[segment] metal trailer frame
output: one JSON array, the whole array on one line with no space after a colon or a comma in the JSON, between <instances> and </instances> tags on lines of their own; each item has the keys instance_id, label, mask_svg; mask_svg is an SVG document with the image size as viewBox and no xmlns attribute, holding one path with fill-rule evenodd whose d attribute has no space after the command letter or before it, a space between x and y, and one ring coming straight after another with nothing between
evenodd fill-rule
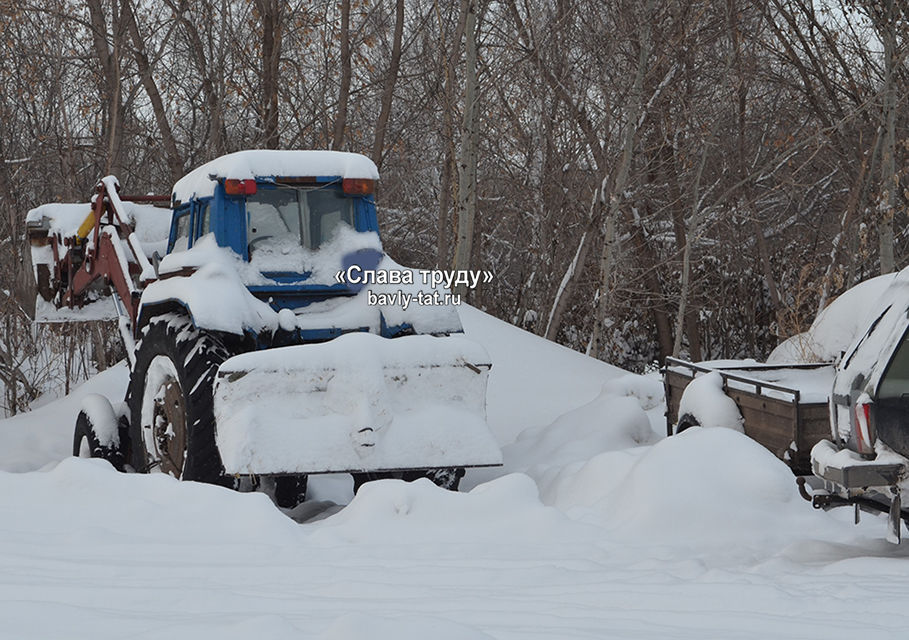
<instances>
[{"instance_id":1,"label":"metal trailer frame","mask_svg":"<svg viewBox=\"0 0 909 640\"><path fill-rule=\"evenodd\" d=\"M678 412L684 388L700 373L718 372L723 380L723 390L736 404L744 420L745 433L786 463L797 476L811 474L810 452L815 443L830 436L829 408L827 402L802 403L801 392L797 389L748 377L746 372L791 369L807 370L831 366L827 363L780 365L755 364L738 367L712 367L668 357L662 370L665 390L667 435L672 435L679 418Z\"/></svg>"}]
</instances>

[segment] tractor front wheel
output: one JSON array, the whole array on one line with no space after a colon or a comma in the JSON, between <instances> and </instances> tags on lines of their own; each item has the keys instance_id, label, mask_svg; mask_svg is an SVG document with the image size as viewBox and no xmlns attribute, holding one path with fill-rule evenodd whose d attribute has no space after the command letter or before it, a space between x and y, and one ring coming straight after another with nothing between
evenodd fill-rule
<instances>
[{"instance_id":1,"label":"tractor front wheel","mask_svg":"<svg viewBox=\"0 0 909 640\"><path fill-rule=\"evenodd\" d=\"M142 337L136 349L136 360L130 378L132 463L138 471L157 469L178 478L224 485L228 484L215 440L215 422L213 410L213 386L218 366L230 356L221 339L216 335L197 329L187 317L179 314L166 314L152 319L143 330Z\"/></svg>"},{"instance_id":2,"label":"tractor front wheel","mask_svg":"<svg viewBox=\"0 0 909 640\"><path fill-rule=\"evenodd\" d=\"M103 445L90 416L84 411L79 411L74 431L73 456L85 458L101 458L106 460L120 472L124 469L124 457L121 450L113 443ZM115 423L114 428L119 428Z\"/></svg>"}]
</instances>

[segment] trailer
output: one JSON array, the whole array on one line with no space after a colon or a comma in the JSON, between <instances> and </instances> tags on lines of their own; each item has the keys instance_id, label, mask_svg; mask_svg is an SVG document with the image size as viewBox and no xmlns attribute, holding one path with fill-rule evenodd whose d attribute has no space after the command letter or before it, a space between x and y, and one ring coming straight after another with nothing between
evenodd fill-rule
<instances>
[{"instance_id":1,"label":"trailer","mask_svg":"<svg viewBox=\"0 0 909 640\"><path fill-rule=\"evenodd\" d=\"M903 506L902 493L909 488L909 268L876 278L874 286L865 290L873 295L853 296L850 304L857 309L854 328L842 336L830 363L767 365L737 362L691 363L669 357L663 370L666 399L667 436L714 419L712 403L699 407L700 414L686 411L686 393L700 376L718 376L717 392L720 402L733 402L743 424L712 424L739 428L784 461L796 475L801 495L819 510L850 506L858 523L861 511L888 515L887 539L898 544L903 521L909 523L909 510Z\"/></svg>"},{"instance_id":2,"label":"trailer","mask_svg":"<svg viewBox=\"0 0 909 640\"><path fill-rule=\"evenodd\" d=\"M780 365L721 363L694 363L670 357L666 359L663 375L666 401L666 427L668 437L701 423L703 417L687 413L679 416L682 398L687 387L697 376L713 372L721 375L723 392L735 402L743 420L744 432L788 465L796 476L811 474L810 451L815 444L830 435L828 400L822 389L831 385L835 371L833 365L821 363Z\"/></svg>"}]
</instances>

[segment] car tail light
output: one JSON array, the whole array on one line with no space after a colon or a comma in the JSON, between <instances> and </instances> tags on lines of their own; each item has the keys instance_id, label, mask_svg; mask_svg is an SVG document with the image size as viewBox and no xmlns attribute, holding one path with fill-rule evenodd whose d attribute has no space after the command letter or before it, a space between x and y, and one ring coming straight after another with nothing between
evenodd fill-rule
<instances>
[{"instance_id":1,"label":"car tail light","mask_svg":"<svg viewBox=\"0 0 909 640\"><path fill-rule=\"evenodd\" d=\"M225 192L229 195L254 195L257 191L257 186L254 179L247 179L243 180L233 179L226 179L224 182L224 186Z\"/></svg>"},{"instance_id":2,"label":"car tail light","mask_svg":"<svg viewBox=\"0 0 909 640\"><path fill-rule=\"evenodd\" d=\"M860 402L855 405L856 429L856 437L857 451L861 454L870 454L874 453L873 442L871 436L871 402Z\"/></svg>"},{"instance_id":3,"label":"car tail light","mask_svg":"<svg viewBox=\"0 0 909 640\"><path fill-rule=\"evenodd\" d=\"M367 195L373 193L375 186L375 180L369 179L352 179L346 178L342 180L342 188L345 193L351 195Z\"/></svg>"}]
</instances>

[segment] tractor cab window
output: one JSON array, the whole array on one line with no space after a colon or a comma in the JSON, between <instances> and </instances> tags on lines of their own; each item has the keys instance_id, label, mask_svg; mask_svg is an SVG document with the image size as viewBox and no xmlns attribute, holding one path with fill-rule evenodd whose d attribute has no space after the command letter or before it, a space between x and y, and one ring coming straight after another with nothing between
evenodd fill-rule
<instances>
[{"instance_id":1,"label":"tractor cab window","mask_svg":"<svg viewBox=\"0 0 909 640\"><path fill-rule=\"evenodd\" d=\"M354 201L334 188L303 188L280 185L273 188L259 188L255 194L248 196L246 201L248 232L247 241L250 254L256 251L282 252L295 247L315 250L330 240L337 228L343 224L354 227Z\"/></svg>"},{"instance_id":2,"label":"tractor cab window","mask_svg":"<svg viewBox=\"0 0 909 640\"><path fill-rule=\"evenodd\" d=\"M206 202L200 206L198 214L199 220L199 229L197 237L201 237L211 232L210 221L210 202Z\"/></svg>"},{"instance_id":3,"label":"tractor cab window","mask_svg":"<svg viewBox=\"0 0 909 640\"><path fill-rule=\"evenodd\" d=\"M189 242L190 221L191 217L188 210L185 213L179 214L176 220L176 225L173 244L170 252L183 251L188 250Z\"/></svg>"}]
</instances>

